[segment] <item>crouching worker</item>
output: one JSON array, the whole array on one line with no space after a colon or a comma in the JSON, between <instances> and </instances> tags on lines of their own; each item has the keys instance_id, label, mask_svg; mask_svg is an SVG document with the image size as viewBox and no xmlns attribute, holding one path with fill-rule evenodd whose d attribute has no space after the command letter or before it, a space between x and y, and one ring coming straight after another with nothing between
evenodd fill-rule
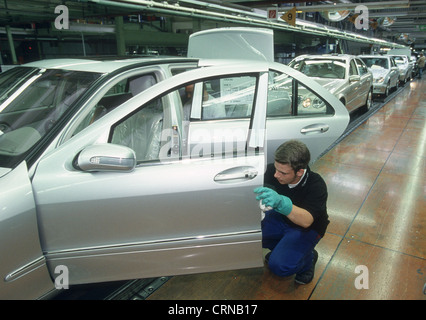
<instances>
[{"instance_id":1,"label":"crouching worker","mask_svg":"<svg viewBox=\"0 0 426 320\"><path fill-rule=\"evenodd\" d=\"M311 171L308 165L310 160L310 153L306 145L299 141L291 140L284 143L276 150L274 164L269 165L265 174L264 185L269 187L260 187L253 190L257 195L256 199L261 200L264 206L270 207L262 221L262 227L263 247L270 250L265 259L271 271L278 276L286 276L295 275L295 281L300 284L307 284L313 280L315 267L318 257L318 253L314 248L324 235L329 222L326 205L328 194L326 184L320 175Z\"/></svg>"}]
</instances>

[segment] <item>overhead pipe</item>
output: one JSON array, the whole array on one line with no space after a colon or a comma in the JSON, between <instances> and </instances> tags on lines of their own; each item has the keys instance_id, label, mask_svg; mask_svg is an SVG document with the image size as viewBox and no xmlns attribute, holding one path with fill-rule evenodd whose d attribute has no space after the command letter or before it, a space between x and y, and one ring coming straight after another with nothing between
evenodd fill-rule
<instances>
[{"instance_id":1,"label":"overhead pipe","mask_svg":"<svg viewBox=\"0 0 426 320\"><path fill-rule=\"evenodd\" d=\"M348 2L332 4L297 7L298 10L305 12L316 12L327 11L346 10L344 9L350 10L354 9L360 5L364 5L370 9L396 8L409 8L410 4L408 0L402 1L390 1L376 2L354 3Z\"/></svg>"},{"instance_id":2,"label":"overhead pipe","mask_svg":"<svg viewBox=\"0 0 426 320\"><path fill-rule=\"evenodd\" d=\"M266 15L248 12L233 8L219 7L223 10L228 11L235 14L222 13L200 9L180 6L178 3L173 5L166 3L147 0L128 0L124 1L90 0L88 1L106 6L113 6L132 9L133 10L144 10L172 15L178 15L187 17L213 20L222 22L226 21L260 27L268 27L273 29L299 32L321 36L326 36L353 41L374 44L386 45L392 47L405 47L395 43L391 43L384 40L369 38L358 34L350 33L327 27L299 21L299 26L294 27L288 24L266 20ZM192 1L192 4L197 4L211 8L216 5L201 1ZM191 0L181 0L188 2ZM219 8L215 7L216 11Z\"/></svg>"}]
</instances>

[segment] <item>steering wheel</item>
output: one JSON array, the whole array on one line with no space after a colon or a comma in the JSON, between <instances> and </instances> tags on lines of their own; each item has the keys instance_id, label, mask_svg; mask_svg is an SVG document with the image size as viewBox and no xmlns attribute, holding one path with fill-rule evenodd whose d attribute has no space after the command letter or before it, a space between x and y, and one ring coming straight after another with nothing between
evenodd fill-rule
<instances>
[{"instance_id":1,"label":"steering wheel","mask_svg":"<svg viewBox=\"0 0 426 320\"><path fill-rule=\"evenodd\" d=\"M0 135L5 133L9 131L11 131L11 127L5 122L0 122Z\"/></svg>"}]
</instances>

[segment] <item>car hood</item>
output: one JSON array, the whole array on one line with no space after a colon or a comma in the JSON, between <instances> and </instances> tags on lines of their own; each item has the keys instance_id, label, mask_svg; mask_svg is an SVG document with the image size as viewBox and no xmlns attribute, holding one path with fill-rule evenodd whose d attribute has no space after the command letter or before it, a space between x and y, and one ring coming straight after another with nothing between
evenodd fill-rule
<instances>
[{"instance_id":1,"label":"car hood","mask_svg":"<svg viewBox=\"0 0 426 320\"><path fill-rule=\"evenodd\" d=\"M377 79L378 78L385 77L389 72L389 70L381 68L379 69L370 69L371 73L372 71L373 77L373 78Z\"/></svg>"},{"instance_id":2,"label":"car hood","mask_svg":"<svg viewBox=\"0 0 426 320\"><path fill-rule=\"evenodd\" d=\"M11 170L10 168L6 168L0 167L0 178L2 177L11 171Z\"/></svg>"},{"instance_id":3,"label":"car hood","mask_svg":"<svg viewBox=\"0 0 426 320\"><path fill-rule=\"evenodd\" d=\"M346 84L346 80L344 79L330 79L318 78L314 78L316 82L317 82L325 88L332 93L333 93L337 92L340 88Z\"/></svg>"}]
</instances>

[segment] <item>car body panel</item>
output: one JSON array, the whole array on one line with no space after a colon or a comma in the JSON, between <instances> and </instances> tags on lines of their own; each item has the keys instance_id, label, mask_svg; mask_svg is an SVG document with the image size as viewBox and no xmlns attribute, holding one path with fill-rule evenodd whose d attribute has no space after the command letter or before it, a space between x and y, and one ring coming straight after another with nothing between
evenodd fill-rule
<instances>
[{"instance_id":1,"label":"car body panel","mask_svg":"<svg viewBox=\"0 0 426 320\"><path fill-rule=\"evenodd\" d=\"M405 55L390 55L394 58L397 65L399 69L399 80L404 83L411 79L412 75L413 67L410 63L407 56Z\"/></svg>"},{"instance_id":2,"label":"car body panel","mask_svg":"<svg viewBox=\"0 0 426 320\"><path fill-rule=\"evenodd\" d=\"M0 201L2 208L0 215L0 232L2 239L2 244L0 247L0 253L2 260L0 267L0 273L2 277L0 284L0 298L5 299L36 298L41 296L53 287L53 282L50 274L47 268L46 262L40 244L36 211L32 188L28 175L27 167L25 161L16 168L5 175L0 180Z\"/></svg>"},{"instance_id":3,"label":"car body panel","mask_svg":"<svg viewBox=\"0 0 426 320\"><path fill-rule=\"evenodd\" d=\"M9 168L0 168L0 178L5 175L12 170Z\"/></svg>"},{"instance_id":4,"label":"car body panel","mask_svg":"<svg viewBox=\"0 0 426 320\"><path fill-rule=\"evenodd\" d=\"M391 88L396 89L399 83L399 70L392 56L388 56L366 55L360 55L359 58L364 61L371 72L372 72L374 80L373 83L373 94L383 94L387 96Z\"/></svg>"},{"instance_id":5,"label":"car body panel","mask_svg":"<svg viewBox=\"0 0 426 320\"><path fill-rule=\"evenodd\" d=\"M297 57L290 62L289 66L293 67L307 75L319 83L326 88L341 101L344 103L349 112L352 112L359 108L367 105L372 90L373 82L373 76L367 69L364 63L355 56L347 55L342 55L326 54L324 55L302 55ZM309 68L309 65L316 66L317 69Z\"/></svg>"}]
</instances>

